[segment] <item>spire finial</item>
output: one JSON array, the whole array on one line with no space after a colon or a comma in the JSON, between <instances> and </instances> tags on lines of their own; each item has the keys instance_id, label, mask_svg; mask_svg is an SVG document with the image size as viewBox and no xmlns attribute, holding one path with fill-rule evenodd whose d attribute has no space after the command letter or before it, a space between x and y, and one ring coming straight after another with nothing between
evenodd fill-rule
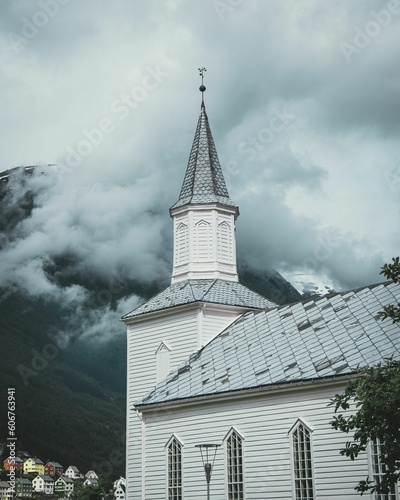
<instances>
[{"instance_id":1,"label":"spire finial","mask_svg":"<svg viewBox=\"0 0 400 500\"><path fill-rule=\"evenodd\" d=\"M201 85L199 88L199 89L202 93L202 101L201 108L205 108L204 101L204 92L206 89L206 88L203 83L204 79L204 72L206 72L207 71L205 67L200 67L202 68L198 68L200 76L201 76Z\"/></svg>"}]
</instances>

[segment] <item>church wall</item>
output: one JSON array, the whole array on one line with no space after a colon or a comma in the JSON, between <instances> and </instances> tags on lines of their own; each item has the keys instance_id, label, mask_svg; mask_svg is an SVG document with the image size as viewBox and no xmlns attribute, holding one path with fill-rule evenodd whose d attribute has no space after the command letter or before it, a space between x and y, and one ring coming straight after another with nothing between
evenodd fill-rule
<instances>
[{"instance_id":1,"label":"church wall","mask_svg":"<svg viewBox=\"0 0 400 500\"><path fill-rule=\"evenodd\" d=\"M320 383L314 390L299 389L295 392L277 393L233 401L227 396L227 403L198 404L179 410L169 409L146 412L146 500L165 499L166 469L165 445L173 433L183 445L184 500L204 499L206 483L199 450L194 445L202 443L221 443L232 426L244 437L245 495L246 500L281 499L292 499L291 454L289 432L299 417L313 430L314 470L316 489L316 498L328 500L359 498L354 488L359 479L365 479L368 473L366 453L353 462L339 454L339 449L344 446L347 436L331 429L329 423L332 419L333 409L327 406L331 397L342 390L343 386L324 389ZM225 470L224 451L223 446L218 449L211 485L211 498L225 499Z\"/></svg>"},{"instance_id":2,"label":"church wall","mask_svg":"<svg viewBox=\"0 0 400 500\"><path fill-rule=\"evenodd\" d=\"M195 308L141 322L128 326L128 342L127 346L128 354L127 419L127 450L126 454L127 474L127 489L132 498L139 498L138 493L141 489L141 484L143 473L141 464L142 444L142 424L136 412L132 411L134 401L147 392L156 384L156 353L162 341L170 348L170 370L176 368L193 352L197 349L197 312Z\"/></svg>"},{"instance_id":3,"label":"church wall","mask_svg":"<svg viewBox=\"0 0 400 500\"><path fill-rule=\"evenodd\" d=\"M233 310L229 311L227 310L221 311L221 309L211 305L211 306L207 304L202 310L203 319L202 322L202 329L199 349L209 342L219 333L229 326L235 319L239 317L241 313Z\"/></svg>"}]
</instances>

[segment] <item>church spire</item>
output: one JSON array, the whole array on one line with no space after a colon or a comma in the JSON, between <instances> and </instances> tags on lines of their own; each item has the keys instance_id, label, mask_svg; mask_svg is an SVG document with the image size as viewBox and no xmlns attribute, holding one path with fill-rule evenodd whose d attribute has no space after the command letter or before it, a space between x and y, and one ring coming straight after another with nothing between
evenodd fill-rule
<instances>
[{"instance_id":1,"label":"church spire","mask_svg":"<svg viewBox=\"0 0 400 500\"><path fill-rule=\"evenodd\" d=\"M239 213L238 208L230 198L225 182L205 109L203 75L205 68L199 68L202 84L200 88L202 95L201 111L194 138L184 179L178 201L170 208L170 214L174 221L174 260L172 278L172 283L189 279L221 279L231 281L238 281L236 262L235 221Z\"/></svg>"},{"instance_id":2,"label":"church spire","mask_svg":"<svg viewBox=\"0 0 400 500\"><path fill-rule=\"evenodd\" d=\"M207 71L205 67L201 67L203 68L197 68L199 69L199 73L201 77L201 85L199 88L202 94L202 99L201 108L205 108L204 101L204 93L206 89L206 88L204 85L204 72Z\"/></svg>"},{"instance_id":3,"label":"church spire","mask_svg":"<svg viewBox=\"0 0 400 500\"><path fill-rule=\"evenodd\" d=\"M178 201L172 206L171 210L184 205L194 203L198 204L219 203L237 208L234 202L230 199L221 168L205 108L204 101L204 92L206 89L203 82L205 68L199 68L202 83L199 89L202 93L202 98L201 111L194 138L184 179Z\"/></svg>"}]
</instances>

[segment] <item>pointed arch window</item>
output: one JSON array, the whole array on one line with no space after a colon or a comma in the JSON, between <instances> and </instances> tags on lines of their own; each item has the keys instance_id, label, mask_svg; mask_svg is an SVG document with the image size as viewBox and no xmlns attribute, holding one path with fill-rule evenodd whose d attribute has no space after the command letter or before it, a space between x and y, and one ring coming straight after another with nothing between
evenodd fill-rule
<instances>
[{"instance_id":1,"label":"pointed arch window","mask_svg":"<svg viewBox=\"0 0 400 500\"><path fill-rule=\"evenodd\" d=\"M204 220L200 220L195 224L194 229L194 243L193 247L194 255L196 260L207 260L212 258L212 228L210 223Z\"/></svg>"},{"instance_id":2,"label":"pointed arch window","mask_svg":"<svg viewBox=\"0 0 400 500\"><path fill-rule=\"evenodd\" d=\"M189 259L189 239L188 228L187 224L181 223L177 226L176 233L176 249L175 253L177 265L187 263Z\"/></svg>"},{"instance_id":3,"label":"pointed arch window","mask_svg":"<svg viewBox=\"0 0 400 500\"><path fill-rule=\"evenodd\" d=\"M230 226L225 220L218 225L218 254L219 260L223 261L228 262L232 261L233 257L232 252L232 242Z\"/></svg>"},{"instance_id":4,"label":"pointed arch window","mask_svg":"<svg viewBox=\"0 0 400 500\"><path fill-rule=\"evenodd\" d=\"M291 440L292 452L292 468L295 498L297 500L315 500L315 494L312 447L312 430L303 421L299 419L289 432Z\"/></svg>"},{"instance_id":5,"label":"pointed arch window","mask_svg":"<svg viewBox=\"0 0 400 500\"><path fill-rule=\"evenodd\" d=\"M182 475L182 443L173 435L168 442L166 446L167 458L167 500L182 500L183 496Z\"/></svg>"},{"instance_id":6,"label":"pointed arch window","mask_svg":"<svg viewBox=\"0 0 400 500\"><path fill-rule=\"evenodd\" d=\"M244 500L244 481L243 458L243 438L233 427L225 438L226 460L227 484L227 496L228 500Z\"/></svg>"}]
</instances>

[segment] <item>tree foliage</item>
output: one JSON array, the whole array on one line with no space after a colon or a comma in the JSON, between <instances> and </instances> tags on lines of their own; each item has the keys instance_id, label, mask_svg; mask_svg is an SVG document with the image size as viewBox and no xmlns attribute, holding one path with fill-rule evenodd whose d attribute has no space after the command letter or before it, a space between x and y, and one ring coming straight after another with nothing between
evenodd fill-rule
<instances>
[{"instance_id":1,"label":"tree foliage","mask_svg":"<svg viewBox=\"0 0 400 500\"><path fill-rule=\"evenodd\" d=\"M343 394L338 394L331 400L336 412L350 410L354 405L357 410L355 414L346 415L340 414L335 416L331 424L334 429L353 434L353 441L347 442L345 448L341 449L340 453L354 460L360 452L365 451L371 442L378 440L381 446L381 454L380 461L385 464L386 473L379 483L367 479L359 482L355 489L361 493L368 491L380 493L388 493L392 485L396 483L400 478L400 362L390 359L383 363L364 369L359 373L359 377L350 381Z\"/></svg>"},{"instance_id":2,"label":"tree foliage","mask_svg":"<svg viewBox=\"0 0 400 500\"><path fill-rule=\"evenodd\" d=\"M379 460L384 466L384 475L380 477L378 481L367 478L359 482L355 489L362 494L367 491L379 493L389 493L400 477L400 362L391 358L373 367L363 369L359 372L357 377L349 382L343 394L337 394L331 401L336 413L356 409L356 413L337 414L331 424L334 429L353 434L353 440L346 443L345 447L339 452L353 460L373 442L380 442L380 453ZM392 263L386 264L382 267L381 273L396 283L400 281L400 257L392 258ZM382 319L389 318L395 323L400 323L400 304L386 306L382 314Z\"/></svg>"},{"instance_id":3,"label":"tree foliage","mask_svg":"<svg viewBox=\"0 0 400 500\"><path fill-rule=\"evenodd\" d=\"M103 488L99 485L92 485L84 486L81 484L75 489L73 494L71 495L71 499L76 500L103 500L105 495Z\"/></svg>"},{"instance_id":4,"label":"tree foliage","mask_svg":"<svg viewBox=\"0 0 400 500\"><path fill-rule=\"evenodd\" d=\"M389 279L393 280L396 283L400 281L400 257L396 257L392 259L392 263L384 265L380 273L384 275ZM400 322L400 304L396 305L389 305L384 307L383 318L391 318L394 323Z\"/></svg>"}]
</instances>

